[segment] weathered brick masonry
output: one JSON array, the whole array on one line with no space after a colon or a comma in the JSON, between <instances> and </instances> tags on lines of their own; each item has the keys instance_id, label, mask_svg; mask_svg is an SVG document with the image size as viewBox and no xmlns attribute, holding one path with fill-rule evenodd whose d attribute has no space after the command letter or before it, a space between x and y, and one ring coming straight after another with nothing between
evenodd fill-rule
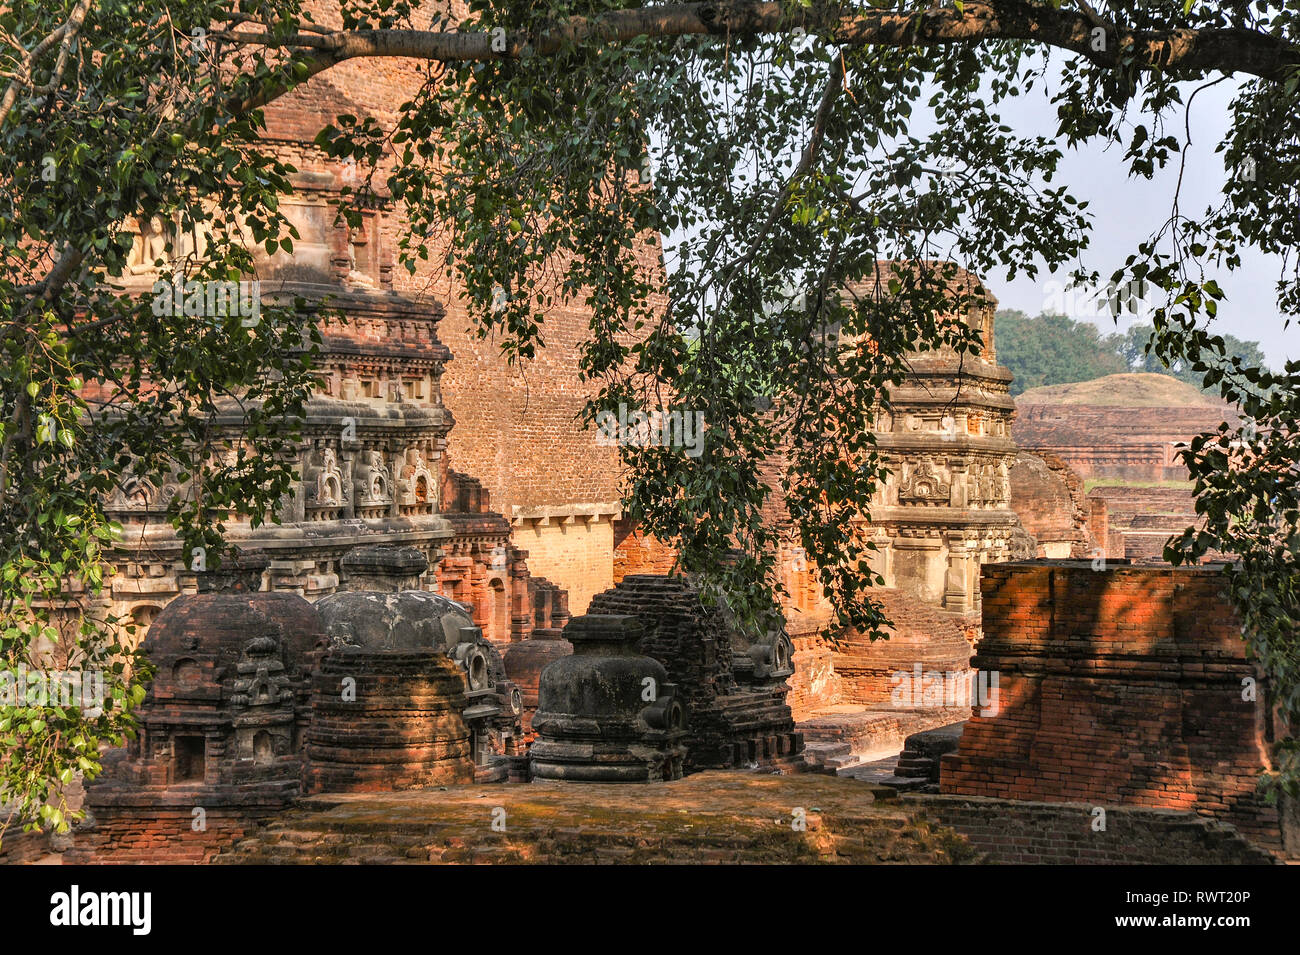
<instances>
[{"instance_id":1,"label":"weathered brick masonry","mask_svg":"<svg viewBox=\"0 0 1300 955\"><path fill-rule=\"evenodd\" d=\"M1075 404L1035 404L1023 399L1017 403L1017 414L1013 432L1017 445L1026 450L1055 452L1083 479L1110 477L1131 481L1156 481L1187 480L1187 470L1177 455L1177 445L1204 431L1212 431L1223 421L1233 416L1226 405L1200 405L1189 407L1121 407Z\"/></svg>"},{"instance_id":2,"label":"weathered brick masonry","mask_svg":"<svg viewBox=\"0 0 1300 955\"><path fill-rule=\"evenodd\" d=\"M1190 485L1152 487L1099 486L1090 491L1087 499L1095 504L1099 502L1104 511L1109 538L1106 554L1107 558L1127 558L1133 560L1161 559L1166 541L1189 527L1200 526L1202 521L1195 511L1195 498Z\"/></svg>"},{"instance_id":3,"label":"weathered brick masonry","mask_svg":"<svg viewBox=\"0 0 1300 955\"><path fill-rule=\"evenodd\" d=\"M548 309L541 332L545 347L523 365L509 363L498 336L479 337L460 286L443 274L443 236L429 237L430 255L411 275L394 261L398 241L407 228L400 206L389 201L384 183L394 160L384 159L373 182L384 211L351 236L354 274L373 264L372 282L439 311L438 336L451 354L439 381L440 398L454 423L447 441L446 458L456 470L479 479L494 509L514 524L513 544L527 552L531 572L569 591L572 612L583 613L591 596L613 585L613 521L618 517L620 467L617 447L598 445L595 431L582 431L576 418L594 387L579 377L579 345L589 334L590 311L580 301ZM393 128L399 117L398 106L412 99L429 77L430 64L398 57L340 63L267 107L267 139L305 174L338 185L355 171L322 156L311 143L320 128L341 113L373 118L382 128ZM336 26L342 21L335 0L308 0L317 22ZM656 244L637 247L638 262L651 274L662 273L661 251ZM460 3L447 4L454 15L464 10ZM346 270L349 256L335 256Z\"/></svg>"},{"instance_id":4,"label":"weathered brick masonry","mask_svg":"<svg viewBox=\"0 0 1300 955\"><path fill-rule=\"evenodd\" d=\"M1216 820L1168 810L1139 807L1113 807L1107 811L1105 829L1094 829L1094 806L1084 803L1056 803L907 793L900 801L909 810L919 809L930 822L955 829L992 864L1115 865L1268 865L1277 861L1269 852L1245 839L1237 830Z\"/></svg>"},{"instance_id":5,"label":"weathered brick masonry","mask_svg":"<svg viewBox=\"0 0 1300 955\"><path fill-rule=\"evenodd\" d=\"M1084 495L1082 481L1060 457L1050 452L1035 453L1019 452L1010 471L1011 507L1027 531L1036 541L1036 556L1052 558L1083 558L1096 546L1104 546L1104 540L1093 543L1088 529L1089 505Z\"/></svg>"},{"instance_id":6,"label":"weathered brick masonry","mask_svg":"<svg viewBox=\"0 0 1300 955\"><path fill-rule=\"evenodd\" d=\"M957 751L942 757L941 789L946 794L1179 809L1229 822L1254 841L1277 851L1284 837L1278 810L1265 805L1256 791L1257 776L1267 765L1272 729L1261 678L1246 655L1240 622L1226 596L1220 567L1164 568L1124 566L1096 572L1088 562L1050 561L1000 564L983 568L983 636L971 665L999 673L1000 704L995 716L972 715ZM1248 679L1259 682L1258 701L1243 698Z\"/></svg>"}]
</instances>

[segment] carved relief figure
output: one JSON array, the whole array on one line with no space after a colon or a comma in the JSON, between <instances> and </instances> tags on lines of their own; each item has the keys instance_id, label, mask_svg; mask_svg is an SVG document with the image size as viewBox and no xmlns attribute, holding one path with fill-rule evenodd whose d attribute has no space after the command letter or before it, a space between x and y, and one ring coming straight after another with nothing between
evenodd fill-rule
<instances>
[{"instance_id":1,"label":"carved relief figure","mask_svg":"<svg viewBox=\"0 0 1300 955\"><path fill-rule=\"evenodd\" d=\"M347 250L348 266L347 281L352 284L368 287L374 287L376 283L374 278L370 273L373 264L366 228L364 224L361 228L349 231Z\"/></svg>"},{"instance_id":2,"label":"carved relief figure","mask_svg":"<svg viewBox=\"0 0 1300 955\"><path fill-rule=\"evenodd\" d=\"M424 459L422 448L412 447L405 452L405 463L401 469L399 485L400 492L399 504L410 505L426 503L431 500L431 492L434 485L433 476Z\"/></svg>"},{"instance_id":3,"label":"carved relief figure","mask_svg":"<svg viewBox=\"0 0 1300 955\"><path fill-rule=\"evenodd\" d=\"M1000 501L1009 501L1010 497L1009 472L1007 464L1005 460L999 463L997 470L997 499Z\"/></svg>"},{"instance_id":4,"label":"carved relief figure","mask_svg":"<svg viewBox=\"0 0 1300 955\"><path fill-rule=\"evenodd\" d=\"M385 504L391 502L391 472L380 451L372 449L365 452L363 459L363 466L360 479L357 483L362 504Z\"/></svg>"},{"instance_id":5,"label":"carved relief figure","mask_svg":"<svg viewBox=\"0 0 1300 955\"><path fill-rule=\"evenodd\" d=\"M996 492L993 469L991 465L986 464L981 466L980 477L980 490L981 500L986 503L993 502L996 498Z\"/></svg>"},{"instance_id":6,"label":"carved relief figure","mask_svg":"<svg viewBox=\"0 0 1300 955\"><path fill-rule=\"evenodd\" d=\"M336 452L332 448L326 447L322 453L322 464L316 478L316 503L322 505L340 505L343 499L342 482L342 472L337 460Z\"/></svg>"},{"instance_id":7,"label":"carved relief figure","mask_svg":"<svg viewBox=\"0 0 1300 955\"><path fill-rule=\"evenodd\" d=\"M144 223L139 223L128 261L128 271L132 274L139 274L156 271L155 262L161 260L165 265L169 260L167 234L166 226L160 217L154 216Z\"/></svg>"}]
</instances>

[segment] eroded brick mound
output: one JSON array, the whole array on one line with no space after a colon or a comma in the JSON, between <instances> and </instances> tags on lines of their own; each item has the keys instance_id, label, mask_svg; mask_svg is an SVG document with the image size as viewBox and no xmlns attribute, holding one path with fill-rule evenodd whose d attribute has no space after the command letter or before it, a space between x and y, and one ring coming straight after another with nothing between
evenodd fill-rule
<instances>
[{"instance_id":1,"label":"eroded brick mound","mask_svg":"<svg viewBox=\"0 0 1300 955\"><path fill-rule=\"evenodd\" d=\"M332 651L312 678L312 720L308 736L304 789L309 793L379 791L468 782L474 779L469 730L460 714L466 705L461 670L439 649L382 650L349 648Z\"/></svg>"},{"instance_id":2,"label":"eroded brick mound","mask_svg":"<svg viewBox=\"0 0 1300 955\"><path fill-rule=\"evenodd\" d=\"M1176 456L1175 445L1203 432L1215 430L1221 422L1235 420L1234 410L1223 401L1161 374L1117 374L1092 381L1030 389L1017 398L1017 413L1013 432L1016 443L1023 448L1057 453L1082 479L1111 478L1142 482L1187 480L1187 469Z\"/></svg>"},{"instance_id":3,"label":"eroded brick mound","mask_svg":"<svg viewBox=\"0 0 1300 955\"><path fill-rule=\"evenodd\" d=\"M1281 845L1279 811L1264 804L1256 789L1257 776L1267 766L1271 715L1262 684L1253 699L1244 699L1243 680L1262 681L1246 652L1240 621L1225 595L1222 573L1215 567L1165 569L1133 566L1094 571L1090 563L1061 561L995 565L983 568L984 636L972 665L1000 673L997 713L975 712L967 723L958 751L942 757L941 784L944 794L1150 807L1189 811L1228 822L1254 841L1272 849Z\"/></svg>"},{"instance_id":4,"label":"eroded brick mound","mask_svg":"<svg viewBox=\"0 0 1300 955\"><path fill-rule=\"evenodd\" d=\"M903 688L909 691L908 699L900 704L912 708L928 706L951 706L951 702L924 700L924 683L918 684L915 677L917 666L925 677L951 675L951 681L961 680L970 668L971 646L961 626L949 616L896 589L872 590L893 626L887 629L888 639L874 641L855 631L842 638L834 658L834 667L841 680L843 701L859 704L899 703L898 695ZM913 684L921 694L912 694Z\"/></svg>"},{"instance_id":5,"label":"eroded brick mound","mask_svg":"<svg viewBox=\"0 0 1300 955\"><path fill-rule=\"evenodd\" d=\"M755 683L741 684L733 670L734 645L720 613L704 607L696 590L684 578L653 575L630 575L614 588L594 597L589 611L594 614L624 614L638 616L646 629L639 651L661 662L688 711L686 770L772 764L797 756L803 746L786 699L788 687L783 678L753 677Z\"/></svg>"},{"instance_id":6,"label":"eroded brick mound","mask_svg":"<svg viewBox=\"0 0 1300 955\"><path fill-rule=\"evenodd\" d=\"M1089 556L1090 542L1088 527L1090 512L1081 480L1060 457L1050 452L1019 452L1010 471L1011 505L1025 528L1037 543L1037 553L1033 556L1056 558Z\"/></svg>"}]
</instances>

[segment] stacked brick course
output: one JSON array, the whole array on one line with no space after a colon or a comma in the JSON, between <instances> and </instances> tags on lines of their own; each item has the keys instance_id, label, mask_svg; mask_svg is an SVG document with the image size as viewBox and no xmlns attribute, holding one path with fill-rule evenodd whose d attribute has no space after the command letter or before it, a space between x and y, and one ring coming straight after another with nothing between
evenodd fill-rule
<instances>
[{"instance_id":1,"label":"stacked brick course","mask_svg":"<svg viewBox=\"0 0 1300 955\"><path fill-rule=\"evenodd\" d=\"M1094 807L1088 804L1029 802L977 797L907 794L901 800L904 806L922 811L927 819L958 831L990 864L1115 865L1270 865L1278 861L1269 852L1245 839L1230 826L1214 820L1166 810L1137 807L1116 807L1107 810L1105 829L1094 829Z\"/></svg>"},{"instance_id":2,"label":"stacked brick course","mask_svg":"<svg viewBox=\"0 0 1300 955\"><path fill-rule=\"evenodd\" d=\"M1166 541L1189 527L1200 526L1201 518L1196 514L1194 496L1190 484L1158 487L1098 486L1089 493L1089 501L1103 509L1109 538L1106 547L1106 557L1142 561L1161 560Z\"/></svg>"},{"instance_id":3,"label":"stacked brick course","mask_svg":"<svg viewBox=\"0 0 1300 955\"><path fill-rule=\"evenodd\" d=\"M474 778L469 729L460 716L465 704L461 672L441 649L385 650L348 650L332 652L313 675L312 722L307 744L304 789L307 793L332 792L390 791L427 785L469 783ZM348 699L341 693L347 679L354 680L355 695Z\"/></svg>"},{"instance_id":4,"label":"stacked brick course","mask_svg":"<svg viewBox=\"0 0 1300 955\"><path fill-rule=\"evenodd\" d=\"M920 665L926 674L967 674L972 648L961 628L953 618L896 590L880 589L873 591L872 596L879 601L892 626L886 629L889 638L873 641L853 630L841 640L834 656L834 666L842 681L842 698L846 702L868 705L891 702L901 682L895 676L903 673L909 680L915 666Z\"/></svg>"},{"instance_id":5,"label":"stacked brick course","mask_svg":"<svg viewBox=\"0 0 1300 955\"><path fill-rule=\"evenodd\" d=\"M1213 431L1220 423L1233 417L1227 405L1199 405L1188 407L1117 407L1074 404L1036 404L1020 401L1013 432L1016 444L1025 449L1056 452L1082 479L1115 478L1138 482L1187 480L1187 470L1176 455L1176 445L1206 431Z\"/></svg>"}]
</instances>

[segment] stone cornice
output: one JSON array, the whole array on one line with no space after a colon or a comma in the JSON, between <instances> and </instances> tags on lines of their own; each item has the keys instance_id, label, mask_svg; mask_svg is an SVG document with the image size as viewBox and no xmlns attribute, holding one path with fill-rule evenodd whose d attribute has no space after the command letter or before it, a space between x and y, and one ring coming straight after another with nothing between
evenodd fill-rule
<instances>
[{"instance_id":1,"label":"stone cornice","mask_svg":"<svg viewBox=\"0 0 1300 955\"><path fill-rule=\"evenodd\" d=\"M585 523L594 523L603 519L616 520L622 517L622 504L618 501L533 506L514 506L511 510L511 521L514 526L521 527L531 524L538 526L546 526L550 524L571 524L581 521Z\"/></svg>"}]
</instances>

